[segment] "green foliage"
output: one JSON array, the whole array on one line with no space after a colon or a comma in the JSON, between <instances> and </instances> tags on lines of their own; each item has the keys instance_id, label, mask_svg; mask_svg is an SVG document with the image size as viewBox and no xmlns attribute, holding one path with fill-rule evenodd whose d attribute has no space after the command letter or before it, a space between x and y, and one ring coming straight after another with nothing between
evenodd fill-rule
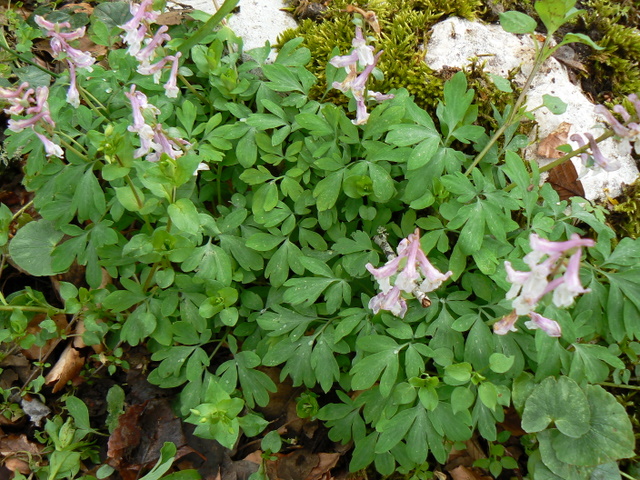
<instances>
[{"instance_id":1,"label":"green foliage","mask_svg":"<svg viewBox=\"0 0 640 480\"><path fill-rule=\"evenodd\" d=\"M581 478L612 470L615 461L634 455L630 424L622 406L597 384L614 377L621 386L630 381L626 361L636 354L640 331L639 240L619 239L606 223L603 209L578 199L561 201L549 185L539 186L539 170L519 157L523 139L516 134L522 114L516 102L493 110L487 126L473 85L462 71L429 86L432 116L403 84L408 74L395 75L394 97L373 108L367 124L354 125L343 107L316 99L326 88L307 67L311 60L324 67L333 50L320 54L298 38L283 44L274 63L267 63L268 46L243 53L241 40L225 27L216 31L196 20L172 27L167 52L183 51L179 99L167 99L161 86L137 71L137 61L115 45L124 14L121 3L98 9L90 20L92 36L111 48L91 75L78 74L84 96L77 110L66 105L67 76L50 81L49 105L56 124L51 137L66 148L63 159L47 154L32 130L7 131L9 151L28 143L25 185L35 193L34 204L42 219L26 223L9 242L9 230L17 218L0 208L3 252L28 273L43 275L67 271L75 263L85 266L86 287L61 284L64 312L84 318L86 344L106 346L110 374L123 364L121 345L146 345L151 354L150 382L164 388L180 388L176 408L198 434L233 449L240 436L258 437L269 425L255 410L267 404L277 385L262 367L272 367L303 392L296 401L298 416L323 420L332 440L355 445L349 465L353 471L372 465L383 475L414 471L426 477L429 462L445 463L451 446L477 433L493 446L487 468L495 475L515 467L503 450L497 426L512 403L521 414L524 427L536 441L528 468L543 478ZM565 241L575 234L593 237L595 245L586 250L580 281L591 290L565 310L547 296L539 299L539 313L560 323L563 334L556 339L519 322L516 330L500 336L490 328L512 311L505 261L522 270L531 232L553 241ZM418 242L435 269L452 274L427 299L407 294L404 319L369 307L378 287L370 272L388 259L379 236L384 230L391 250L418 229ZM39 293L28 289L0 298L3 341L38 346L59 333L50 317L56 312ZM74 477L83 441L92 432L84 406L68 397L69 420L49 420L45 429L56 453L48 478ZM477 2L406 2L395 5L372 2L382 22L394 22L386 41L410 51L416 30L409 23L446 12L473 15ZM139 141L128 96L133 85L159 112L154 126L180 142L180 154L166 150L151 162L136 153ZM546 0L538 10L552 30L574 15L569 1L557 13ZM115 387L107 394L109 429L122 411L123 391ZM353 27L332 9L334 34L347 50ZM165 444L159 462L147 476L152 480L166 473L176 451ZM262 439L262 449L273 454L283 447L277 432L268 431ZM512 29L530 31L531 21L509 13ZM26 331L36 312L46 314L40 334ZM406 57L389 55L389 63ZM503 133L500 149L494 139Z\"/></svg>"}]
</instances>

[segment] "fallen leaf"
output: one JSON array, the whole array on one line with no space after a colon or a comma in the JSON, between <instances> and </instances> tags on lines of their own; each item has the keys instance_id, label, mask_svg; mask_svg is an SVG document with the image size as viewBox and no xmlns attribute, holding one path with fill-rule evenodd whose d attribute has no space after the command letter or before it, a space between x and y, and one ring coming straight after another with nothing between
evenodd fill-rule
<instances>
[{"instance_id":1,"label":"fallen leaf","mask_svg":"<svg viewBox=\"0 0 640 480\"><path fill-rule=\"evenodd\" d=\"M572 124L563 121L558 127L540 142L537 151L537 155L550 159L556 159L561 157L565 154L556 148L567 143L568 135Z\"/></svg>"},{"instance_id":2,"label":"fallen leaf","mask_svg":"<svg viewBox=\"0 0 640 480\"><path fill-rule=\"evenodd\" d=\"M132 405L128 407L123 414L118 417L118 425L109 437L107 456L112 460L108 463L117 468L120 464L124 456L139 445L141 437L141 428L139 424L139 418L145 407L144 403L137 405Z\"/></svg>"},{"instance_id":3,"label":"fallen leaf","mask_svg":"<svg viewBox=\"0 0 640 480\"><path fill-rule=\"evenodd\" d=\"M77 377L85 363L84 357L81 357L80 353L70 342L62 353L59 359L45 378L45 384L50 385L55 383L52 390L53 394L59 391L66 385L68 381L72 380Z\"/></svg>"},{"instance_id":4,"label":"fallen leaf","mask_svg":"<svg viewBox=\"0 0 640 480\"><path fill-rule=\"evenodd\" d=\"M568 160L550 170L548 180L547 180L558 194L561 200L565 200L571 197L576 196L584 197L585 194L583 186L578 177L575 167L572 162ZM558 127L539 143L537 154L542 157L549 159L556 159L563 156L564 152L557 150L557 147L566 144L571 124L563 121Z\"/></svg>"},{"instance_id":5,"label":"fallen leaf","mask_svg":"<svg viewBox=\"0 0 640 480\"><path fill-rule=\"evenodd\" d=\"M582 183L578 178L577 172L572 161L568 160L550 170L547 182L551 184L558 194L561 200L566 200L574 196L585 197L585 192Z\"/></svg>"},{"instance_id":6,"label":"fallen leaf","mask_svg":"<svg viewBox=\"0 0 640 480\"><path fill-rule=\"evenodd\" d=\"M155 23L159 25L164 25L168 26L173 25L178 25L182 23L183 19L183 11L177 10L179 11L170 11L162 13L157 19Z\"/></svg>"},{"instance_id":7,"label":"fallen leaf","mask_svg":"<svg viewBox=\"0 0 640 480\"><path fill-rule=\"evenodd\" d=\"M0 435L0 456L2 456L4 465L11 471L17 471L25 475L31 473L29 466L29 461L35 461L36 465L43 448L41 445L28 440L25 434L16 435L15 433L8 435Z\"/></svg>"},{"instance_id":8,"label":"fallen leaf","mask_svg":"<svg viewBox=\"0 0 640 480\"><path fill-rule=\"evenodd\" d=\"M54 338L46 341L44 346L40 347L33 344L29 349L22 350L23 355L28 359L41 361L48 356L51 351L60 343L60 336ZM38 334L41 330L40 323L48 317L44 314L40 314L35 316L29 323L26 330L30 334ZM66 330L68 326L66 315L62 314L52 315L51 318L56 325L58 332L62 332Z\"/></svg>"},{"instance_id":9,"label":"fallen leaf","mask_svg":"<svg viewBox=\"0 0 640 480\"><path fill-rule=\"evenodd\" d=\"M324 477L331 469L335 467L337 463L341 456L341 454L337 453L321 453L323 452L317 454L319 461L317 465L313 468L308 477L307 480L319 480Z\"/></svg>"},{"instance_id":10,"label":"fallen leaf","mask_svg":"<svg viewBox=\"0 0 640 480\"><path fill-rule=\"evenodd\" d=\"M449 472L453 480L494 480L490 477L479 473L479 470L463 466L459 466Z\"/></svg>"}]
</instances>

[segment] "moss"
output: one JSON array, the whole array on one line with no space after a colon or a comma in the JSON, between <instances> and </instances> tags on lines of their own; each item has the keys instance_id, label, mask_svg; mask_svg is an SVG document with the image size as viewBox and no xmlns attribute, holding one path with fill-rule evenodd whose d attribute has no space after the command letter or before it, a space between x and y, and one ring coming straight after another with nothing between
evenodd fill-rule
<instances>
[{"instance_id":1,"label":"moss","mask_svg":"<svg viewBox=\"0 0 640 480\"><path fill-rule=\"evenodd\" d=\"M334 0L329 5L323 22L303 21L298 28L285 31L277 41L281 45L300 35L304 40L303 45L311 50L312 60L308 67L320 80L311 93L316 98L322 97L326 91L325 68L336 46L342 56L351 50L351 41L354 35L353 14L345 11L348 5L376 12L382 31L373 43L377 50L385 50L378 66L384 74L384 79L373 83L371 88L385 93L394 88L404 87L415 97L416 103L432 112L442 91L443 79L426 65L423 59L423 46L427 43L430 29L435 23L449 16L457 16L473 19L483 12L482 0L357 0L352 2L347 0ZM339 103L346 103L346 98L337 91L329 90L324 98Z\"/></svg>"},{"instance_id":2,"label":"moss","mask_svg":"<svg viewBox=\"0 0 640 480\"><path fill-rule=\"evenodd\" d=\"M588 10L583 19L586 31L600 46L605 48L601 51L594 51L590 58L593 62L594 78L599 79L601 83L594 88L598 93L603 92L616 98L640 91L640 31L637 27L640 21L640 6L637 1L625 0L587 0L582 4Z\"/></svg>"},{"instance_id":3,"label":"moss","mask_svg":"<svg viewBox=\"0 0 640 480\"><path fill-rule=\"evenodd\" d=\"M627 236L635 239L640 237L640 178L624 190L623 195L616 203L617 203L613 208L613 212L608 216L614 230L622 236Z\"/></svg>"}]
</instances>

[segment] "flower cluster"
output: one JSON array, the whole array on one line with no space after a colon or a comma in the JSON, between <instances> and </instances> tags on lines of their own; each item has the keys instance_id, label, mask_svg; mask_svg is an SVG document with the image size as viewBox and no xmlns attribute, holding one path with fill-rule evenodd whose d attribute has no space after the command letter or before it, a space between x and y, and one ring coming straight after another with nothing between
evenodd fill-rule
<instances>
[{"instance_id":1,"label":"flower cluster","mask_svg":"<svg viewBox=\"0 0 640 480\"><path fill-rule=\"evenodd\" d=\"M513 311L494 324L494 332L500 335L504 335L510 331L517 331L514 325L520 315L526 315L531 319L524 324L530 329L541 329L551 336L557 337L561 336L561 329L558 323L553 320L543 317L534 311L542 298L552 292L552 303L559 307L567 307L571 305L577 295L590 291L582 287L579 277L579 271L582 248L594 246L595 242L591 239L583 239L574 233L569 241L555 242L541 238L536 234L531 234L530 238L531 252L525 256L523 260L530 268L529 272L514 270L510 262L505 262L508 280L512 285L505 298L512 299ZM565 259L570 253L570 257L565 267Z\"/></svg>"},{"instance_id":2,"label":"flower cluster","mask_svg":"<svg viewBox=\"0 0 640 480\"><path fill-rule=\"evenodd\" d=\"M615 105L612 110L616 113L620 115L625 123L619 122L607 108L602 105L596 106L596 113L603 115L608 124L610 125L614 132L621 140L625 153L631 152L631 143L634 143L634 149L636 154L640 154L640 118L640 100L636 94L632 94L627 97L634 107L635 112L629 112L623 105Z\"/></svg>"},{"instance_id":3,"label":"flower cluster","mask_svg":"<svg viewBox=\"0 0 640 480\"><path fill-rule=\"evenodd\" d=\"M414 233L401 241L398 247L398 255L388 254L390 260L383 266L376 269L370 263L366 265L367 269L375 278L382 292L370 299L369 307L375 314L382 310L387 310L402 319L407 312L407 305L405 300L402 296L402 292L423 300L427 293L435 290L452 275L451 271L443 274L430 263L420 245L420 232L417 228Z\"/></svg>"},{"instance_id":4,"label":"flower cluster","mask_svg":"<svg viewBox=\"0 0 640 480\"><path fill-rule=\"evenodd\" d=\"M55 123L52 118L49 110L48 99L49 89L43 86L39 87L35 90L29 87L28 83L24 82L15 90L0 87L0 98L6 101L10 105L3 111L10 115L32 115L28 118L19 120L12 119L8 121L8 129L14 132L20 132L27 128L31 128L35 134L43 144L45 149L45 154L49 156L53 155L62 158L63 152L60 146L56 144L47 137L38 131L44 129L48 134L52 134Z\"/></svg>"},{"instance_id":5,"label":"flower cluster","mask_svg":"<svg viewBox=\"0 0 640 480\"><path fill-rule=\"evenodd\" d=\"M356 27L356 32L355 37L352 42L353 50L351 54L343 56L335 56L330 61L331 65L337 68L345 68L347 75L345 79L341 82L333 82L332 87L337 89L345 93L351 92L356 102L356 119L352 122L357 125L365 124L369 117L366 105L366 98L373 98L377 103L394 97L390 94L385 95L380 93L366 90L366 84L371 73L375 67L383 51L381 51L374 55L374 48L367 44L360 27ZM359 72L360 67L364 69Z\"/></svg>"},{"instance_id":6,"label":"flower cluster","mask_svg":"<svg viewBox=\"0 0 640 480\"><path fill-rule=\"evenodd\" d=\"M69 42L82 38L85 34L85 26L68 32L63 32L62 29L70 29L71 26L69 22L56 23L48 21L41 16L35 16L35 22L41 27L46 30L46 35L51 38L50 43L54 58L59 59L66 59L69 67L70 85L66 98L68 103L77 108L80 104L79 92L77 88L76 79L76 68L83 68L91 72L95 59L87 52L82 51L71 46Z\"/></svg>"},{"instance_id":7,"label":"flower cluster","mask_svg":"<svg viewBox=\"0 0 640 480\"><path fill-rule=\"evenodd\" d=\"M159 109L153 105L149 103L145 94L136 90L136 85L133 85L129 92L124 93L131 102L134 122L128 128L129 131L138 134L141 146L134 154L134 158L139 158L146 154L146 160L151 161L158 161L163 153L167 155L174 160L183 155L183 147L189 146L189 143L181 139L175 139L168 136L160 123L156 123L152 126L146 122L145 115L155 121L156 116L160 113Z\"/></svg>"},{"instance_id":8,"label":"flower cluster","mask_svg":"<svg viewBox=\"0 0 640 480\"><path fill-rule=\"evenodd\" d=\"M120 26L125 32L122 36L123 41L128 45L127 53L139 60L138 73L145 75L153 75L154 83L159 83L164 68L171 62L169 79L164 86L166 96L170 98L176 98L178 94L177 79L178 70L181 53L179 52L174 55L168 55L152 64L156 58L158 49L165 42L172 39L167 33L168 27L163 25L151 36L150 27L157 19L160 12L152 10L153 0L143 0L139 5L131 4L130 11L133 17L124 24Z\"/></svg>"}]
</instances>

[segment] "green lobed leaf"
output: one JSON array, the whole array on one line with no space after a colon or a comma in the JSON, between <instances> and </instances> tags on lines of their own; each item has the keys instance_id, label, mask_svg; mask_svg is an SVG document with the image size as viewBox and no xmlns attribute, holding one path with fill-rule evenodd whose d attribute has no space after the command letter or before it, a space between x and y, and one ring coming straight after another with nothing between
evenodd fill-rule
<instances>
[{"instance_id":1,"label":"green lobed leaf","mask_svg":"<svg viewBox=\"0 0 640 480\"><path fill-rule=\"evenodd\" d=\"M36 276L47 276L54 275L61 272L52 270L52 253L55 246L63 237L63 233L57 230L52 223L47 220L31 221L19 229L9 244L9 254L14 262L21 268L30 274Z\"/></svg>"},{"instance_id":2,"label":"green lobed leaf","mask_svg":"<svg viewBox=\"0 0 640 480\"><path fill-rule=\"evenodd\" d=\"M522 417L522 428L528 432L539 432L547 428L552 421L562 434L563 433L571 438L575 439L580 437L589 431L592 413L589 406L588 398L578 384L570 378L562 376L558 379L548 377L535 387L532 393L526 400Z\"/></svg>"}]
</instances>

